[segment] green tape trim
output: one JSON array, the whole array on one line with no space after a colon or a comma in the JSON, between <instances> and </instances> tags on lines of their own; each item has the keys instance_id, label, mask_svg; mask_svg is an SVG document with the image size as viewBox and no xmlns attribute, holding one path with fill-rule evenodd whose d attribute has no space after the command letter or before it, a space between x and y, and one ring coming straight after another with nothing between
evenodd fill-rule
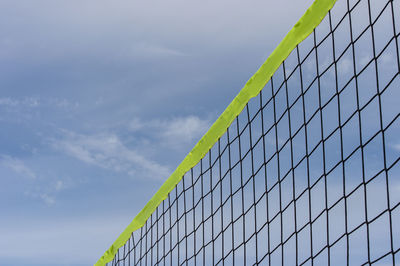
<instances>
[{"instance_id":1,"label":"green tape trim","mask_svg":"<svg viewBox=\"0 0 400 266\"><path fill-rule=\"evenodd\" d=\"M290 31L255 74L250 79L226 109L176 169L156 193L111 246L98 261L94 266L102 266L109 262L113 259L119 248L123 246L129 239L132 233L142 227L150 216L180 181L186 172L196 165L206 154L217 141L226 131L233 121L239 115L250 99L258 95L284 60L288 57L292 50L309 35L313 32L336 2L336 0L315 0L306 12Z\"/></svg>"}]
</instances>

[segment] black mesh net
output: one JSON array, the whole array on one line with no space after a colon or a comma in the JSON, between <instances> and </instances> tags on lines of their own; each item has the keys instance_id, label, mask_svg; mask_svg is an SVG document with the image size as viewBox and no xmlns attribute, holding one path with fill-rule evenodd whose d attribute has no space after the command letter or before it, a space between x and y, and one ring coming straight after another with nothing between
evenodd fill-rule
<instances>
[{"instance_id":1,"label":"black mesh net","mask_svg":"<svg viewBox=\"0 0 400 266\"><path fill-rule=\"evenodd\" d=\"M311 35L292 52L258 96L252 99L235 121L201 161L184 176L182 180L150 217L143 228L133 233L129 241L118 252L110 265L329 265L358 265L371 264L400 265L400 136L400 65L399 48L400 0L367 0L353 1L339 0L335 6Z\"/></svg>"}]
</instances>

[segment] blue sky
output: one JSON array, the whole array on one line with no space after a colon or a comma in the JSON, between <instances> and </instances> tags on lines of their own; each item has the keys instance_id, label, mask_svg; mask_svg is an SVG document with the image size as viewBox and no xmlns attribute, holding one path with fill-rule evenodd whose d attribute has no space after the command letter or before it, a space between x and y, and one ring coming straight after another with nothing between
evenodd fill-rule
<instances>
[{"instance_id":1,"label":"blue sky","mask_svg":"<svg viewBox=\"0 0 400 266\"><path fill-rule=\"evenodd\" d=\"M148 1L144 3L137 1L26 1L1 0L0 5L0 178L0 265L89 265L94 263L140 210L262 63L313 1L254 1L250 4L243 1Z\"/></svg>"},{"instance_id":2,"label":"blue sky","mask_svg":"<svg viewBox=\"0 0 400 266\"><path fill-rule=\"evenodd\" d=\"M2 0L0 4L0 203L0 265L91 265L99 258L151 197L297 21L312 1L237 1L146 1L77 1L24 0L20 1ZM385 127L398 113L399 81L399 76L382 95L383 123ZM379 58L380 83L386 84L396 71L394 41ZM373 176L381 167L382 145L376 137L366 148L366 175ZM385 179L381 176L367 187L370 213L375 214L386 205L379 195L385 192ZM364 141L379 129L376 99L362 111ZM386 133L388 165L399 157L400 146L398 118ZM375 92L371 82L375 68L369 67L359 78L359 85L363 90L359 100L364 105ZM344 129L344 151L347 155L358 144L357 121L353 118ZM390 170L391 207L400 201L400 170L398 164ZM341 109L344 119L354 111L354 88L350 86L341 94ZM337 126L337 117L333 100L323 111L326 134ZM339 63L339 87L352 73L351 54L346 53ZM372 58L371 47L360 41L356 43L359 70ZM350 188L360 182L359 165L360 153L349 161L351 175L348 179ZM377 50L381 50L391 36L385 24L378 22L375 29L381 35L376 40ZM338 159L337 138L333 138L327 144L329 166ZM341 184L335 182L341 174L334 170L328 177L333 198L340 192ZM341 40L336 43L338 51L342 51L347 43L348 33L338 28L336 36ZM316 107L317 90L314 86L305 96L311 111ZM353 19L362 26L365 22L365 6L359 5L360 10ZM313 75L313 65L305 62L304 83ZM362 192L350 199L353 209L359 210ZM316 166L309 170L317 176L321 174L319 156L314 156ZM328 73L321 78L321 85L332 84L334 74ZM333 88L324 85L323 101L327 100ZM320 131L310 123L309 134L317 136ZM320 55L329 55L330 47L321 46ZM321 69L332 59L321 60ZM400 212L397 208L393 219L400 219ZM294 140L295 149L305 143ZM278 104L278 113L285 108L285 104ZM355 27L354 33L359 35L361 27ZM321 32L326 30L326 24L321 24ZM396 238L396 247L400 246L400 238ZM360 216L354 215L354 225ZM377 243L382 240L376 232ZM381 2L375 2L379 11ZM287 136L282 134L280 142Z\"/></svg>"}]
</instances>

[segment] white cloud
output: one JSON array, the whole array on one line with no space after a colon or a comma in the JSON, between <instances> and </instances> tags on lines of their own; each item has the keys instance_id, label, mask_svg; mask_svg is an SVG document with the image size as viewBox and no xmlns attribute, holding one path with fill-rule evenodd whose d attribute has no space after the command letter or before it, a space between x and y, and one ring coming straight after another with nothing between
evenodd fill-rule
<instances>
[{"instance_id":1,"label":"white cloud","mask_svg":"<svg viewBox=\"0 0 400 266\"><path fill-rule=\"evenodd\" d=\"M130 122L128 126L129 128L129 130L134 131L134 132L139 131L146 127L146 123L141 120L142 119L137 118L133 118Z\"/></svg>"},{"instance_id":2,"label":"white cloud","mask_svg":"<svg viewBox=\"0 0 400 266\"><path fill-rule=\"evenodd\" d=\"M14 172L20 176L31 179L35 179L36 175L34 171L32 170L27 166L25 164L22 160L17 159L7 155L1 155L0 158L0 164L10 169Z\"/></svg>"},{"instance_id":3,"label":"white cloud","mask_svg":"<svg viewBox=\"0 0 400 266\"><path fill-rule=\"evenodd\" d=\"M56 199L57 193L69 187L70 184L63 179L57 179L51 176L44 176L37 172L31 169L23 160L7 155L0 155L0 173L7 173L7 169L16 174L17 177L25 178L26 182L25 181L26 186L21 187L22 194L30 198L37 199L42 201L49 206L56 204Z\"/></svg>"},{"instance_id":4,"label":"white cloud","mask_svg":"<svg viewBox=\"0 0 400 266\"><path fill-rule=\"evenodd\" d=\"M5 98L0 98L0 106L16 106L18 103L19 102L15 100L7 97Z\"/></svg>"},{"instance_id":5,"label":"white cloud","mask_svg":"<svg viewBox=\"0 0 400 266\"><path fill-rule=\"evenodd\" d=\"M55 199L54 197L47 194L47 193L43 193L38 196L46 203L46 204L50 206L55 204Z\"/></svg>"},{"instance_id":6,"label":"white cloud","mask_svg":"<svg viewBox=\"0 0 400 266\"><path fill-rule=\"evenodd\" d=\"M43 102L45 99L45 101L48 106L63 109L75 109L79 107L79 102L73 102L68 100L64 98L54 98L50 97L50 98L43 99Z\"/></svg>"},{"instance_id":7,"label":"white cloud","mask_svg":"<svg viewBox=\"0 0 400 266\"><path fill-rule=\"evenodd\" d=\"M37 107L40 105L40 101L38 98L34 97L28 97L21 99L12 98L8 97L2 97L4 98L0 98L0 106L11 107L20 107L18 106L25 107Z\"/></svg>"},{"instance_id":8,"label":"white cloud","mask_svg":"<svg viewBox=\"0 0 400 266\"><path fill-rule=\"evenodd\" d=\"M58 180L55 185L55 190L58 191L63 190L61 189L65 188L65 183L63 181L59 180Z\"/></svg>"},{"instance_id":9,"label":"white cloud","mask_svg":"<svg viewBox=\"0 0 400 266\"><path fill-rule=\"evenodd\" d=\"M28 97L20 98L2 97L0 100L0 106L8 108L11 110L17 110L25 108L34 108L46 106L47 107L57 108L64 109L68 108L69 109L73 109L79 107L79 102L72 102L64 98L59 98L49 97L45 98L41 97Z\"/></svg>"},{"instance_id":10,"label":"white cloud","mask_svg":"<svg viewBox=\"0 0 400 266\"><path fill-rule=\"evenodd\" d=\"M53 140L53 146L58 149L86 163L94 165L117 172L126 172L128 175L140 178L146 177L153 178L165 178L170 172L169 168L146 158L138 152L128 148L116 135L110 134L84 135L71 132L65 132L65 138L61 140Z\"/></svg>"},{"instance_id":11,"label":"white cloud","mask_svg":"<svg viewBox=\"0 0 400 266\"><path fill-rule=\"evenodd\" d=\"M46 182L42 183L37 182L34 186L30 188L24 193L25 195L34 199L39 199L44 202L47 206L52 206L56 204L57 198L58 193L70 187L71 183L71 181L67 181L63 179L58 179L54 180L55 178L53 180L53 181L46 180Z\"/></svg>"},{"instance_id":12,"label":"white cloud","mask_svg":"<svg viewBox=\"0 0 400 266\"><path fill-rule=\"evenodd\" d=\"M211 126L211 123L209 119L203 119L197 116L190 115L192 116L181 117L177 117L170 119L159 120L157 119L148 121L144 121L138 118L134 118L129 125L129 129L133 131L140 131L147 132L153 134L163 142L167 142L170 146L174 146L182 144L187 144L195 140L199 140L201 136L203 136Z\"/></svg>"},{"instance_id":13,"label":"white cloud","mask_svg":"<svg viewBox=\"0 0 400 266\"><path fill-rule=\"evenodd\" d=\"M194 140L194 139L202 136L208 129L211 125L209 121L200 119L199 117L193 116L187 116L189 117L178 118L168 121L165 125L165 129L162 133L163 136L171 141L184 141L186 142Z\"/></svg>"}]
</instances>

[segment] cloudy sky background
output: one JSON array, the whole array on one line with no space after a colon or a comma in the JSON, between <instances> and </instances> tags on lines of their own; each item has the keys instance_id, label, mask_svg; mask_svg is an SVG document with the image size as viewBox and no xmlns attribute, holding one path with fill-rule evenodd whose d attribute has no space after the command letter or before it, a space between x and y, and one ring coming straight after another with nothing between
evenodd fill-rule
<instances>
[{"instance_id":1,"label":"cloudy sky background","mask_svg":"<svg viewBox=\"0 0 400 266\"><path fill-rule=\"evenodd\" d=\"M29 1L0 0L0 265L93 265L141 209L225 108L305 11L313 0L283 1L204 1L198 2L178 0L141 2L137 1ZM382 96L384 127L398 114L399 82L398 78ZM366 148L366 174L370 177L382 168L382 145L378 136ZM378 61L380 68L380 83L384 84L397 72L395 61L396 48L393 41ZM380 129L376 98L362 113L364 141ZM375 214L385 208L385 202L374 196L385 193L385 179L381 176L367 187L370 212ZM388 165L397 161L400 149L398 118L386 135ZM363 90L360 101L364 105L377 90L370 84L375 70L370 66L358 80ZM358 145L357 122L354 117L344 130L345 154ZM400 189L399 164L390 170L391 207L399 202ZM357 70L373 57L367 41L356 43ZM342 93L341 110L344 118L354 111L355 99L351 88ZM324 109L324 131L333 130L338 122L333 104ZM381 36L375 40L379 51L393 34L386 30L387 20L375 25ZM341 77L352 77L351 54L346 54L338 64ZM327 144L329 166L339 157L335 138ZM348 42L348 32L338 29L337 50L343 49ZM365 6L359 5L361 11L352 19L360 25L366 24ZM308 109L317 108L317 90L310 90ZM334 75L327 73L321 80L321 84L332 84ZM339 198L341 184L333 182L329 186ZM354 173L347 179L353 185L360 181L360 174ZM321 162L309 170L320 176ZM354 197L354 209L358 209L363 197ZM340 179L340 174L334 171L327 180ZM305 81L313 74L311 65L304 75ZM322 55L330 55L329 47L321 46ZM327 85L322 97L328 97L332 91ZM318 141L318 127L309 130ZM400 219L400 211L398 207L392 219ZM322 58L321 68L329 62L330 58ZM360 166L355 163L349 170L359 171ZM378 1L373 16L383 6ZM400 237L396 237L394 247L400 247ZM313 159L321 159L320 147ZM355 35L361 32L362 26L354 28ZM278 109L283 110L286 104L278 104ZM354 161L360 160L357 152Z\"/></svg>"},{"instance_id":2,"label":"cloudy sky background","mask_svg":"<svg viewBox=\"0 0 400 266\"><path fill-rule=\"evenodd\" d=\"M0 0L0 155L0 265L89 265L94 263L140 210L272 51L304 12L312 1L240 1L134 1L22 1Z\"/></svg>"}]
</instances>

